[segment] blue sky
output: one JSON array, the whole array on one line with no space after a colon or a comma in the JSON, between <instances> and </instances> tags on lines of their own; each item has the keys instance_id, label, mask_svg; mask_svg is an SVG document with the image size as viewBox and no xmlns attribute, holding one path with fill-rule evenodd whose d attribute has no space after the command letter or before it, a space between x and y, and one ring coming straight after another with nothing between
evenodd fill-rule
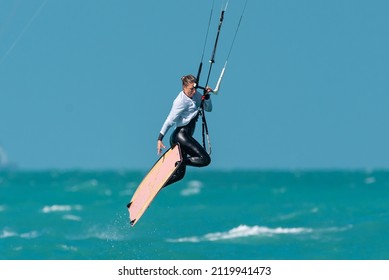
<instances>
[{"instance_id":1,"label":"blue sky","mask_svg":"<svg viewBox=\"0 0 389 280\"><path fill-rule=\"evenodd\" d=\"M120 168L147 169L156 161L156 140L173 100L181 88L180 76L190 73L196 74L201 56L211 3L205 0L145 1L49 0L0 0L0 144L6 151L10 160L27 169ZM214 111L207 115L213 151L211 169L259 168L275 169L324 168L389 168L389 133L387 127L389 116L389 38L388 1L334 0L319 1L303 0L249 0L219 95L213 97ZM210 85L214 86L225 60L245 1L230 0L223 26ZM214 20L211 27L205 62L209 59L216 32L220 8L225 1L215 0ZM200 123L195 134L200 137Z\"/></svg>"}]
</instances>

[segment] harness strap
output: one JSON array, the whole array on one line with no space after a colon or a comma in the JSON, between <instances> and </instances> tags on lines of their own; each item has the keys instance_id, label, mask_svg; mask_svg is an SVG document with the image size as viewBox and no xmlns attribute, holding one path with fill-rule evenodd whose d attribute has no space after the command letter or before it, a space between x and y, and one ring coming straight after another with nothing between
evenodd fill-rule
<instances>
[{"instance_id":1,"label":"harness strap","mask_svg":"<svg viewBox=\"0 0 389 280\"><path fill-rule=\"evenodd\" d=\"M202 132L203 146L204 148L207 152L210 155L212 151L211 149L211 145L208 128L203 105L202 104L200 113L202 117ZM208 150L207 150L206 146L207 147L205 142L205 138L207 138Z\"/></svg>"}]
</instances>

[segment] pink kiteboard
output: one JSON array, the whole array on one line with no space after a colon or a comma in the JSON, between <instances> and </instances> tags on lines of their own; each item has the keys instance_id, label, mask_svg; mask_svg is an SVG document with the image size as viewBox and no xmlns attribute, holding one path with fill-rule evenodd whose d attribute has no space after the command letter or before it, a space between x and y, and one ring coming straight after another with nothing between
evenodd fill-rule
<instances>
[{"instance_id":1,"label":"pink kiteboard","mask_svg":"<svg viewBox=\"0 0 389 280\"><path fill-rule=\"evenodd\" d=\"M165 185L174 172L178 169L182 161L182 158L180 150L179 145L175 145L174 147L166 151L153 166L137 188L129 204L127 205L130 217L130 222L131 226L135 225L144 213L158 193Z\"/></svg>"}]
</instances>

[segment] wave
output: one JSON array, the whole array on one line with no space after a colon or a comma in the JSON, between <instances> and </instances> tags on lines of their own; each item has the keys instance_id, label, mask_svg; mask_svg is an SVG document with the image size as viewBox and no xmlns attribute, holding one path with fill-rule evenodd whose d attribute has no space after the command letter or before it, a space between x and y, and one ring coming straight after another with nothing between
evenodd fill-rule
<instances>
[{"instance_id":1,"label":"wave","mask_svg":"<svg viewBox=\"0 0 389 280\"><path fill-rule=\"evenodd\" d=\"M7 229L3 229L1 233L0 231L0 239L12 237L18 236L18 234L17 233Z\"/></svg>"},{"instance_id":2,"label":"wave","mask_svg":"<svg viewBox=\"0 0 389 280\"><path fill-rule=\"evenodd\" d=\"M2 239L14 237L19 237L25 239L33 239L38 237L41 235L38 233L39 232L34 230L29 232L23 233L20 234L16 232L9 229L3 229L0 233L0 239Z\"/></svg>"},{"instance_id":3,"label":"wave","mask_svg":"<svg viewBox=\"0 0 389 280\"><path fill-rule=\"evenodd\" d=\"M240 226L224 232L209 233L202 236L198 236L186 237L175 239L167 239L168 242L178 243L182 242L197 243L197 242L212 241L228 240L241 238L252 237L271 237L277 235L290 235L309 234L315 232L334 232L348 230L351 226L340 228L332 228L317 230L310 228L301 227L287 228L279 227L275 228L271 228L262 226L254 226L240 225Z\"/></svg>"},{"instance_id":4,"label":"wave","mask_svg":"<svg viewBox=\"0 0 389 280\"><path fill-rule=\"evenodd\" d=\"M76 252L78 251L78 248L74 246L64 245L58 245L58 247L65 251L69 251Z\"/></svg>"},{"instance_id":5,"label":"wave","mask_svg":"<svg viewBox=\"0 0 389 280\"><path fill-rule=\"evenodd\" d=\"M127 235L123 233L121 229L116 227L110 226L101 227L101 226L96 225L89 228L82 232L75 234L67 236L68 239L73 240L79 240L96 239L110 241L117 241L126 240L128 236Z\"/></svg>"},{"instance_id":6,"label":"wave","mask_svg":"<svg viewBox=\"0 0 389 280\"><path fill-rule=\"evenodd\" d=\"M44 206L41 211L41 212L45 213L58 212L69 212L73 210L78 210L78 211L82 210L82 206L80 205L52 205L50 206Z\"/></svg>"},{"instance_id":7,"label":"wave","mask_svg":"<svg viewBox=\"0 0 389 280\"><path fill-rule=\"evenodd\" d=\"M36 230L20 234L20 237L26 239L33 239L38 237L41 235L37 232L39 231L34 231Z\"/></svg>"},{"instance_id":8,"label":"wave","mask_svg":"<svg viewBox=\"0 0 389 280\"><path fill-rule=\"evenodd\" d=\"M63 215L63 217L61 217L65 220L76 221L80 221L83 219L80 217L75 215L71 215L67 214L68 215Z\"/></svg>"},{"instance_id":9,"label":"wave","mask_svg":"<svg viewBox=\"0 0 389 280\"><path fill-rule=\"evenodd\" d=\"M71 192L87 191L91 190L95 190L95 188L99 185L99 181L96 179L92 179L73 185L66 188L66 191Z\"/></svg>"},{"instance_id":10,"label":"wave","mask_svg":"<svg viewBox=\"0 0 389 280\"><path fill-rule=\"evenodd\" d=\"M364 183L368 185L370 184L374 184L376 182L376 178L372 176L365 178Z\"/></svg>"},{"instance_id":11,"label":"wave","mask_svg":"<svg viewBox=\"0 0 389 280\"><path fill-rule=\"evenodd\" d=\"M196 195L200 193L202 186L203 188L203 184L201 181L195 180L191 180L193 181L188 182L188 184L186 188L182 190L181 190L180 194L183 196L187 196Z\"/></svg>"}]
</instances>

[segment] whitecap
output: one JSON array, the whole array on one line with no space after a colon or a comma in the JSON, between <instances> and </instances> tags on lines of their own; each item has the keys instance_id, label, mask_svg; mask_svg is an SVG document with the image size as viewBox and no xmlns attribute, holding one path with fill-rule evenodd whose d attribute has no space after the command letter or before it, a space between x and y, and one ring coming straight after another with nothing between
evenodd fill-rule
<instances>
[{"instance_id":1,"label":"whitecap","mask_svg":"<svg viewBox=\"0 0 389 280\"><path fill-rule=\"evenodd\" d=\"M71 214L67 215L63 215L63 219L65 220L76 221L80 221L82 220L81 217L74 215L70 215Z\"/></svg>"},{"instance_id":2,"label":"whitecap","mask_svg":"<svg viewBox=\"0 0 389 280\"><path fill-rule=\"evenodd\" d=\"M341 232L349 230L353 228L353 225L349 224L351 225L347 225L342 227L332 227L320 229L317 230L317 232L327 233L328 231L329 233L336 232L334 233L338 232Z\"/></svg>"},{"instance_id":3,"label":"whitecap","mask_svg":"<svg viewBox=\"0 0 389 280\"><path fill-rule=\"evenodd\" d=\"M25 239L31 239L39 237L41 235L37 232L39 231L32 231L20 234L14 231L7 229L3 229L2 233L1 231L0 234L0 239L2 238L19 237Z\"/></svg>"},{"instance_id":4,"label":"whitecap","mask_svg":"<svg viewBox=\"0 0 389 280\"><path fill-rule=\"evenodd\" d=\"M6 206L4 205L0 205L0 212L4 212L6 208Z\"/></svg>"},{"instance_id":5,"label":"whitecap","mask_svg":"<svg viewBox=\"0 0 389 280\"><path fill-rule=\"evenodd\" d=\"M183 196L188 196L195 195L200 193L202 186L203 188L203 184L201 181L195 180L191 180L193 181L190 181L185 189L181 190L180 194Z\"/></svg>"},{"instance_id":6,"label":"whitecap","mask_svg":"<svg viewBox=\"0 0 389 280\"><path fill-rule=\"evenodd\" d=\"M186 237L175 239L170 239L166 240L169 242L176 243L186 243L184 242L191 243L197 243L202 241L202 238L200 237L193 236L195 237Z\"/></svg>"},{"instance_id":7,"label":"whitecap","mask_svg":"<svg viewBox=\"0 0 389 280\"><path fill-rule=\"evenodd\" d=\"M75 185L67 187L66 190L70 192L86 191L91 189L95 189L99 184L98 180L96 179L91 179L86 181Z\"/></svg>"},{"instance_id":8,"label":"whitecap","mask_svg":"<svg viewBox=\"0 0 389 280\"><path fill-rule=\"evenodd\" d=\"M15 232L7 229L3 229L2 233L1 231L0 234L0 239L4 238L15 237L13 236L17 236L19 235Z\"/></svg>"},{"instance_id":9,"label":"whitecap","mask_svg":"<svg viewBox=\"0 0 389 280\"><path fill-rule=\"evenodd\" d=\"M49 206L44 206L41 211L44 213L59 212L68 212L74 210L78 210L78 211L82 210L82 206L78 205L53 205Z\"/></svg>"},{"instance_id":10,"label":"whitecap","mask_svg":"<svg viewBox=\"0 0 389 280\"><path fill-rule=\"evenodd\" d=\"M26 239L31 239L39 237L41 235L37 232L39 231L33 231L29 232L20 234L20 237Z\"/></svg>"},{"instance_id":11,"label":"whitecap","mask_svg":"<svg viewBox=\"0 0 389 280\"><path fill-rule=\"evenodd\" d=\"M243 237L256 236L262 236L260 235L271 236L277 234L296 234L309 233L313 231L312 229L299 227L297 228L281 228L283 227L272 228L260 226L255 226L251 227L246 225L241 225L236 228L234 228L226 232L222 232L212 233L205 235L205 239L208 240L213 241L225 239L231 239Z\"/></svg>"},{"instance_id":12,"label":"whitecap","mask_svg":"<svg viewBox=\"0 0 389 280\"><path fill-rule=\"evenodd\" d=\"M59 245L60 248L66 251L71 251L75 252L78 251L78 248L74 246L63 245Z\"/></svg>"},{"instance_id":13,"label":"whitecap","mask_svg":"<svg viewBox=\"0 0 389 280\"><path fill-rule=\"evenodd\" d=\"M279 220L289 220L297 217L301 215L303 213L301 212L292 212L292 213L281 215L279 218Z\"/></svg>"},{"instance_id":14,"label":"whitecap","mask_svg":"<svg viewBox=\"0 0 389 280\"><path fill-rule=\"evenodd\" d=\"M300 227L290 228L281 228L283 227L272 228L260 226L253 226L241 225L228 231L222 232L209 233L202 236L198 236L186 237L175 239L168 239L169 242L192 242L192 243L204 241L215 241L231 239L242 238L256 236L266 236L281 235L294 234L292 235L301 234L305 234L313 232L313 229L309 228Z\"/></svg>"},{"instance_id":15,"label":"whitecap","mask_svg":"<svg viewBox=\"0 0 389 280\"><path fill-rule=\"evenodd\" d=\"M365 178L365 181L364 179L365 184L372 184L376 182L376 181L375 177L371 177L373 176Z\"/></svg>"}]
</instances>

